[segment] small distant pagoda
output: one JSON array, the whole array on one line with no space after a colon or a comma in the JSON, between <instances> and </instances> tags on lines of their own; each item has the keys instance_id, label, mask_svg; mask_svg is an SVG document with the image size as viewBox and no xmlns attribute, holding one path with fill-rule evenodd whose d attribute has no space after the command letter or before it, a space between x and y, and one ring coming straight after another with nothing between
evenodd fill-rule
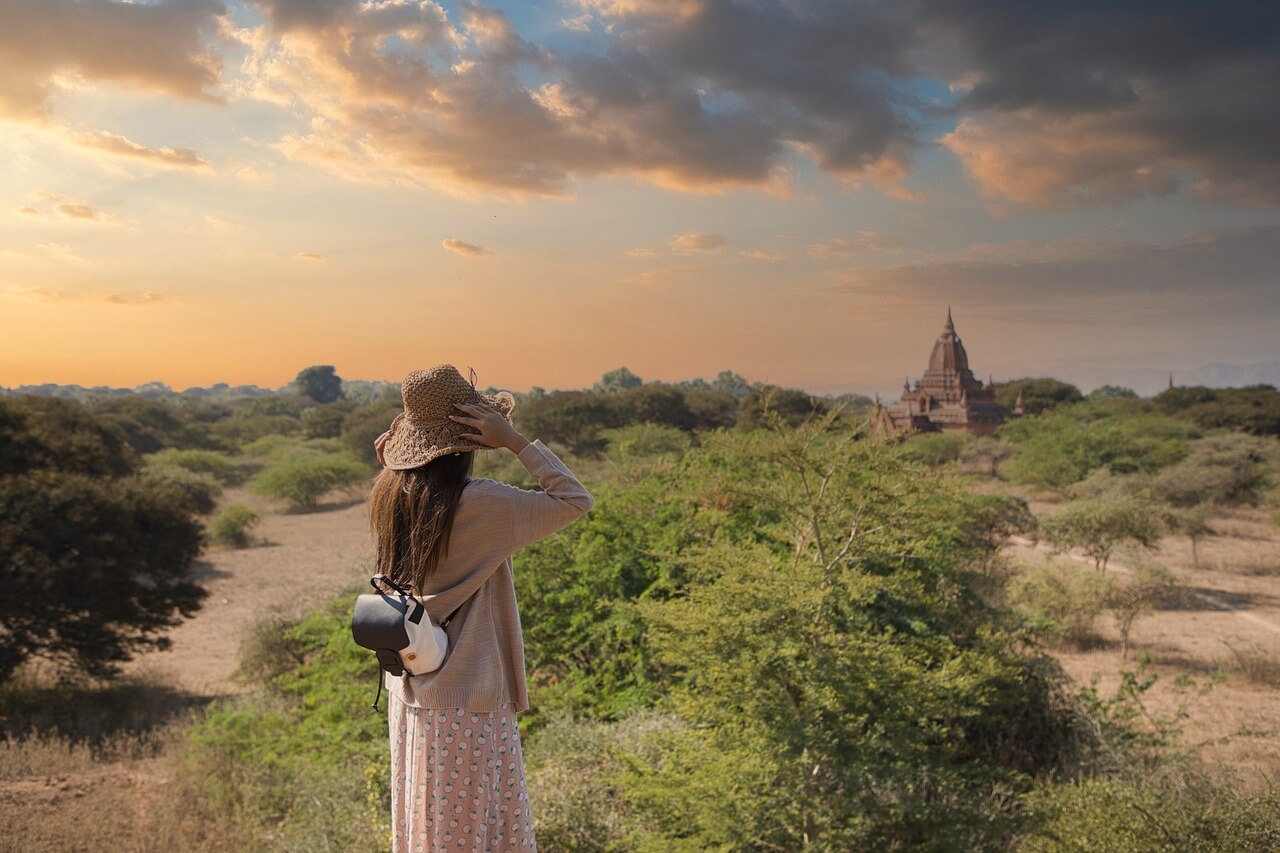
<instances>
[{"instance_id":1,"label":"small distant pagoda","mask_svg":"<svg viewBox=\"0 0 1280 853\"><path fill-rule=\"evenodd\" d=\"M915 430L923 432L966 432L978 435L991 435L1009 416L1021 416L1023 407L1021 391L1012 412L995 401L993 384L990 374L985 385L977 379L969 366L968 356L960 338L955 331L950 306L942 333L935 342L925 374L913 387L909 378L905 379L901 400L886 407L881 405L877 394L873 411L872 423L877 426L901 430Z\"/></svg>"}]
</instances>

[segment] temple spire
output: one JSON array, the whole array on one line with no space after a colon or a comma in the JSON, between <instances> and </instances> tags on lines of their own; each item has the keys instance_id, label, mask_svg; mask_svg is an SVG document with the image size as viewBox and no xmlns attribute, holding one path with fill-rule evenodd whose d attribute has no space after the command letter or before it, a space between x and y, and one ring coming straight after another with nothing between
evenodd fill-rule
<instances>
[{"instance_id":1,"label":"temple spire","mask_svg":"<svg viewBox=\"0 0 1280 853\"><path fill-rule=\"evenodd\" d=\"M946 322L943 330L949 332L954 332L954 325L952 317L951 307L948 304Z\"/></svg>"},{"instance_id":2,"label":"temple spire","mask_svg":"<svg viewBox=\"0 0 1280 853\"><path fill-rule=\"evenodd\" d=\"M1168 390L1173 390L1174 386L1172 374L1170 371L1168 382Z\"/></svg>"}]
</instances>

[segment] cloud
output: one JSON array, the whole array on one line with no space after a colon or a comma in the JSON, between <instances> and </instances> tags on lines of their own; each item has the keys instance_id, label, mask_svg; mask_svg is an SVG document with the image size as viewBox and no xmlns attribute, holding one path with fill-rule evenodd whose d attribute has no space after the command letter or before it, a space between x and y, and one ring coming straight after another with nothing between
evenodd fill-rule
<instances>
[{"instance_id":1,"label":"cloud","mask_svg":"<svg viewBox=\"0 0 1280 853\"><path fill-rule=\"evenodd\" d=\"M1032 3L1021 0L940 0L924 4L926 27L949 40L935 55L935 71L957 82L956 128L940 141L959 158L970 178L988 196L1041 206L1056 207L1182 192L1214 200L1275 206L1280 203L1280 149L1273 142L1280 133L1280 56L1273 37L1280 27L1280 6L1235 0L1212 3L1183 0L1162 4L1158 21L1141 5Z\"/></svg>"},{"instance_id":2,"label":"cloud","mask_svg":"<svg viewBox=\"0 0 1280 853\"><path fill-rule=\"evenodd\" d=\"M170 295L155 291L131 292L96 292L76 291L54 288L37 287L13 292L17 295L46 302L99 302L116 305L131 306L148 305L176 300Z\"/></svg>"},{"instance_id":3,"label":"cloud","mask_svg":"<svg viewBox=\"0 0 1280 853\"><path fill-rule=\"evenodd\" d=\"M792 5L698 2L674 21L660 5L601 3L595 11L611 40L603 52L554 51L522 39L502 13L468 2L454 22L436 4L260 1L267 23L237 34L249 50L244 94L298 110L310 122L305 130L287 133L274 144L282 154L354 180L427 184L461 194L566 196L581 176L624 175L678 190L711 192L746 186L786 195L789 157L803 150L824 169L845 177L902 175L917 137L902 95L885 72L903 70L909 21L887 6L805 3Z\"/></svg>"},{"instance_id":4,"label":"cloud","mask_svg":"<svg viewBox=\"0 0 1280 853\"><path fill-rule=\"evenodd\" d=\"M217 100L208 90L218 82L219 60L208 44L225 9L219 0L166 0L148 4L107 0L9 0L5 5L5 26L0 29L0 117L41 121L48 113L48 100L60 89L78 80L103 81L188 99Z\"/></svg>"},{"instance_id":5,"label":"cloud","mask_svg":"<svg viewBox=\"0 0 1280 853\"><path fill-rule=\"evenodd\" d=\"M770 252L760 250L740 251L740 256L746 259L763 262L776 262L786 260L790 257L786 253Z\"/></svg>"},{"instance_id":6,"label":"cloud","mask_svg":"<svg viewBox=\"0 0 1280 853\"><path fill-rule=\"evenodd\" d=\"M239 223L214 215L208 215L203 218L204 223L215 230L227 232L232 231L240 231L244 230L244 226Z\"/></svg>"},{"instance_id":7,"label":"cloud","mask_svg":"<svg viewBox=\"0 0 1280 853\"><path fill-rule=\"evenodd\" d=\"M635 247L624 250L624 254L630 257L641 258L648 258L655 257L658 253L657 249L650 247Z\"/></svg>"},{"instance_id":8,"label":"cloud","mask_svg":"<svg viewBox=\"0 0 1280 853\"><path fill-rule=\"evenodd\" d=\"M86 204L77 202L66 202L53 206L56 212L69 219L87 219L91 220L100 218L100 214L90 206Z\"/></svg>"},{"instance_id":9,"label":"cloud","mask_svg":"<svg viewBox=\"0 0 1280 853\"><path fill-rule=\"evenodd\" d=\"M492 251L483 247L456 239L444 239L441 244L443 248L466 257L476 257L494 254Z\"/></svg>"},{"instance_id":10,"label":"cloud","mask_svg":"<svg viewBox=\"0 0 1280 853\"><path fill-rule=\"evenodd\" d=\"M682 277L698 272L703 268L696 266L668 266L647 270L629 275L621 279L622 283L627 284L646 285L669 279Z\"/></svg>"},{"instance_id":11,"label":"cloud","mask_svg":"<svg viewBox=\"0 0 1280 853\"><path fill-rule=\"evenodd\" d=\"M36 208L28 205L29 206L23 206L17 209L16 212L25 216L44 216L43 212Z\"/></svg>"},{"instance_id":12,"label":"cloud","mask_svg":"<svg viewBox=\"0 0 1280 853\"><path fill-rule=\"evenodd\" d=\"M702 253L719 251L727 247L729 242L726 237L716 234L688 233L674 236L671 241L671 247L674 252L681 253Z\"/></svg>"},{"instance_id":13,"label":"cloud","mask_svg":"<svg viewBox=\"0 0 1280 853\"><path fill-rule=\"evenodd\" d=\"M306 251L297 253L294 257L298 260L306 262L324 262L328 259L321 254L314 252Z\"/></svg>"},{"instance_id":14,"label":"cloud","mask_svg":"<svg viewBox=\"0 0 1280 853\"><path fill-rule=\"evenodd\" d=\"M101 130L96 131L71 132L68 137L73 143L82 147L100 150L112 155L143 160L153 164L182 169L208 169L208 163L197 155L193 150L184 148L153 148L124 137Z\"/></svg>"},{"instance_id":15,"label":"cloud","mask_svg":"<svg viewBox=\"0 0 1280 853\"><path fill-rule=\"evenodd\" d=\"M1168 301L1166 312L1182 310L1182 301L1196 301L1200 315L1188 314L1179 318L1186 322L1199 322L1210 302L1221 307L1252 305L1257 312L1273 297L1276 269L1280 269L1280 226L1261 226L1193 234L1165 243L1124 242L1097 244L1074 240L1047 244L1015 243L1002 252L997 246L931 261L875 267L854 267L834 274L823 288L832 292L908 300L917 304L921 300L962 302L1002 316L1022 315L1037 322L1058 319L1097 320L1101 304L1110 298L1145 298L1156 311L1162 299Z\"/></svg>"},{"instance_id":16,"label":"cloud","mask_svg":"<svg viewBox=\"0 0 1280 853\"><path fill-rule=\"evenodd\" d=\"M901 240L872 231L860 231L851 238L834 238L810 244L805 251L809 256L817 258L851 257L861 252L876 252L893 250L901 247Z\"/></svg>"}]
</instances>

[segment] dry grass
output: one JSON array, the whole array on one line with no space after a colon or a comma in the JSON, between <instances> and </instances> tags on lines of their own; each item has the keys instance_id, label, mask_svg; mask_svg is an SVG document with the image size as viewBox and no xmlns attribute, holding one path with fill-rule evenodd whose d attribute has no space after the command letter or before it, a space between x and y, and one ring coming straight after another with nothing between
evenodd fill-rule
<instances>
[{"instance_id":1,"label":"dry grass","mask_svg":"<svg viewBox=\"0 0 1280 853\"><path fill-rule=\"evenodd\" d=\"M1238 646L1227 643L1228 655L1218 662L1224 671L1240 676L1250 683L1267 688L1280 688L1280 656L1256 645Z\"/></svg>"},{"instance_id":2,"label":"dry grass","mask_svg":"<svg viewBox=\"0 0 1280 853\"><path fill-rule=\"evenodd\" d=\"M235 827L214 825L176 775L172 756L181 749L181 728L203 699L184 694L155 673L133 676L109 685L48 683L30 674L0 689L0 835L3 849L30 851L145 851L242 849L247 839L238 836Z\"/></svg>"}]
</instances>

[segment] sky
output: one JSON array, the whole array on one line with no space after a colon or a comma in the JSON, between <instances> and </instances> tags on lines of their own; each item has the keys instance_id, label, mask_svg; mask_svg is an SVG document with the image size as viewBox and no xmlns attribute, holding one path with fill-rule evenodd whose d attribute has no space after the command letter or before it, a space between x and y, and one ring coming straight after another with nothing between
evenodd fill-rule
<instances>
[{"instance_id":1,"label":"sky","mask_svg":"<svg viewBox=\"0 0 1280 853\"><path fill-rule=\"evenodd\" d=\"M1280 3L966 0L576 0L480 4L410 0L0 0L0 387L39 383L281 386L308 364L332 364L345 379L393 379L440 362L475 368L481 386L579 388L623 364L648 381L711 377L722 370L810 391L894 394L923 371L949 307L979 377L1053 376L1082 385L1124 384L1146 393L1199 377L1280 376Z\"/></svg>"}]
</instances>

